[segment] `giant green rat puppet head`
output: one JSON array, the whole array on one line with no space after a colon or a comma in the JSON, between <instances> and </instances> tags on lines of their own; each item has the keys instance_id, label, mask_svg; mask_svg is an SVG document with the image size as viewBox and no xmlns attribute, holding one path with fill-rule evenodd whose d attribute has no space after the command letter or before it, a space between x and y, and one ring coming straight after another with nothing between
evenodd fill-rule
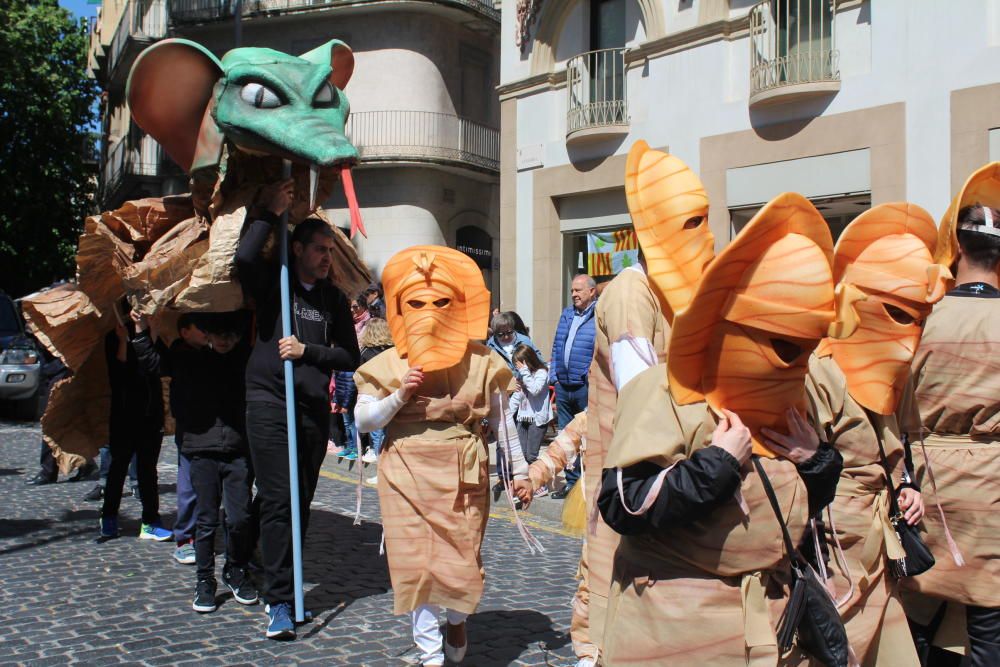
<instances>
[{"instance_id":1,"label":"giant green rat puppet head","mask_svg":"<svg viewBox=\"0 0 1000 667\"><path fill-rule=\"evenodd\" d=\"M147 48L137 59L130 72L126 94L133 118L139 126L159 142L170 157L189 173L219 165L225 142L248 154L273 156L309 166L314 176L319 169L339 168L354 227L362 230L349 169L358 159L358 152L344 134L350 105L343 91L353 72L354 60L350 47L335 39L298 57L265 48L238 48L230 51L220 60L199 44L183 39L167 39Z\"/></svg>"}]
</instances>

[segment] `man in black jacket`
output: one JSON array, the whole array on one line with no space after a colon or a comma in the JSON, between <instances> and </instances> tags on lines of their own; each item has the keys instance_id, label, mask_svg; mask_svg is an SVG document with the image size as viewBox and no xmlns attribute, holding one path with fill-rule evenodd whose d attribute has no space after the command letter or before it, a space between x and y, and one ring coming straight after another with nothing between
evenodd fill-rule
<instances>
[{"instance_id":1,"label":"man in black jacket","mask_svg":"<svg viewBox=\"0 0 1000 667\"><path fill-rule=\"evenodd\" d=\"M278 263L265 261L260 252L292 200L295 182L288 180L265 187L248 215L248 224L235 256L243 291L256 303L257 337L246 371L247 430L260 503L261 554L264 573L263 596L268 605L269 620L266 635L270 638L295 638L295 628L290 616L293 593L290 491L283 360L293 360L298 444L299 495L303 537L308 525L309 511L329 437L329 384L333 370L354 371L359 363L359 351L347 297L329 281L334 239L332 229L321 219L308 219L297 225L292 236L290 277L292 336L282 338L281 305Z\"/></svg>"}]
</instances>

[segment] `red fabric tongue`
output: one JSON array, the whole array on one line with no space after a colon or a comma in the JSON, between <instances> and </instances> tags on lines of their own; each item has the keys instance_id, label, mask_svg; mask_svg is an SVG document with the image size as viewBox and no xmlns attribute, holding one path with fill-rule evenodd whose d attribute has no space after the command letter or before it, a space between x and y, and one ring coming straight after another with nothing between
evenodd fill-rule
<instances>
[{"instance_id":1,"label":"red fabric tongue","mask_svg":"<svg viewBox=\"0 0 1000 667\"><path fill-rule=\"evenodd\" d=\"M358 231L367 239L367 232L364 226L354 187L352 175L350 167L343 167L341 171L341 177L344 191L349 207L351 223L351 238L353 239Z\"/></svg>"}]
</instances>

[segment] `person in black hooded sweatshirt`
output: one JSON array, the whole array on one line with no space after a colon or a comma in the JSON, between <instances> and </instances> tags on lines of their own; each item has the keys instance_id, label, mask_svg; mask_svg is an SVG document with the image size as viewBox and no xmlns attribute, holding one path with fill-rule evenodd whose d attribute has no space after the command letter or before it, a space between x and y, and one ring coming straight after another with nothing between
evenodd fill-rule
<instances>
[{"instance_id":1,"label":"person in black hooded sweatshirt","mask_svg":"<svg viewBox=\"0 0 1000 667\"><path fill-rule=\"evenodd\" d=\"M356 370L360 355L347 297L329 280L335 232L321 219L306 219L297 225L290 240L291 259L290 276L292 335L282 339L281 304L278 262L268 262L262 255L263 248L292 200L295 182L290 179L263 187L247 217L248 222L234 257L243 289L256 306L256 340L246 370L247 432L260 503L260 543L263 572L262 596L267 603L268 623L266 634L269 638L295 638L295 628L290 616L293 590L290 495L283 359L293 360L302 536L307 532L309 510L329 438L329 385L332 372Z\"/></svg>"}]
</instances>

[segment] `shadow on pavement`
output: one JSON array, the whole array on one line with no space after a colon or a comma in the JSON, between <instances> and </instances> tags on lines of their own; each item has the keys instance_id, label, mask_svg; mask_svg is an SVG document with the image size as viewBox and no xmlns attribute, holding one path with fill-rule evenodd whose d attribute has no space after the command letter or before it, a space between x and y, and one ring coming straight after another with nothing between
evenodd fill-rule
<instances>
[{"instance_id":1,"label":"shadow on pavement","mask_svg":"<svg viewBox=\"0 0 1000 667\"><path fill-rule=\"evenodd\" d=\"M531 646L536 645L543 652L558 650L570 642L569 635L554 630L552 620L540 612L529 610L491 610L471 615L468 620L468 635L471 642L465 663L483 667L506 667L520 658Z\"/></svg>"},{"instance_id":2,"label":"shadow on pavement","mask_svg":"<svg viewBox=\"0 0 1000 667\"><path fill-rule=\"evenodd\" d=\"M325 510L313 509L305 542L303 569L307 589L304 606L324 625L329 619L318 619L327 610L336 609L335 616L354 601L368 596L385 594L391 587L385 558L379 555L381 524L365 522L358 526L353 526L353 518Z\"/></svg>"},{"instance_id":3,"label":"shadow on pavement","mask_svg":"<svg viewBox=\"0 0 1000 667\"><path fill-rule=\"evenodd\" d=\"M0 476L20 475L24 473L24 470L21 468L0 468Z\"/></svg>"}]
</instances>

